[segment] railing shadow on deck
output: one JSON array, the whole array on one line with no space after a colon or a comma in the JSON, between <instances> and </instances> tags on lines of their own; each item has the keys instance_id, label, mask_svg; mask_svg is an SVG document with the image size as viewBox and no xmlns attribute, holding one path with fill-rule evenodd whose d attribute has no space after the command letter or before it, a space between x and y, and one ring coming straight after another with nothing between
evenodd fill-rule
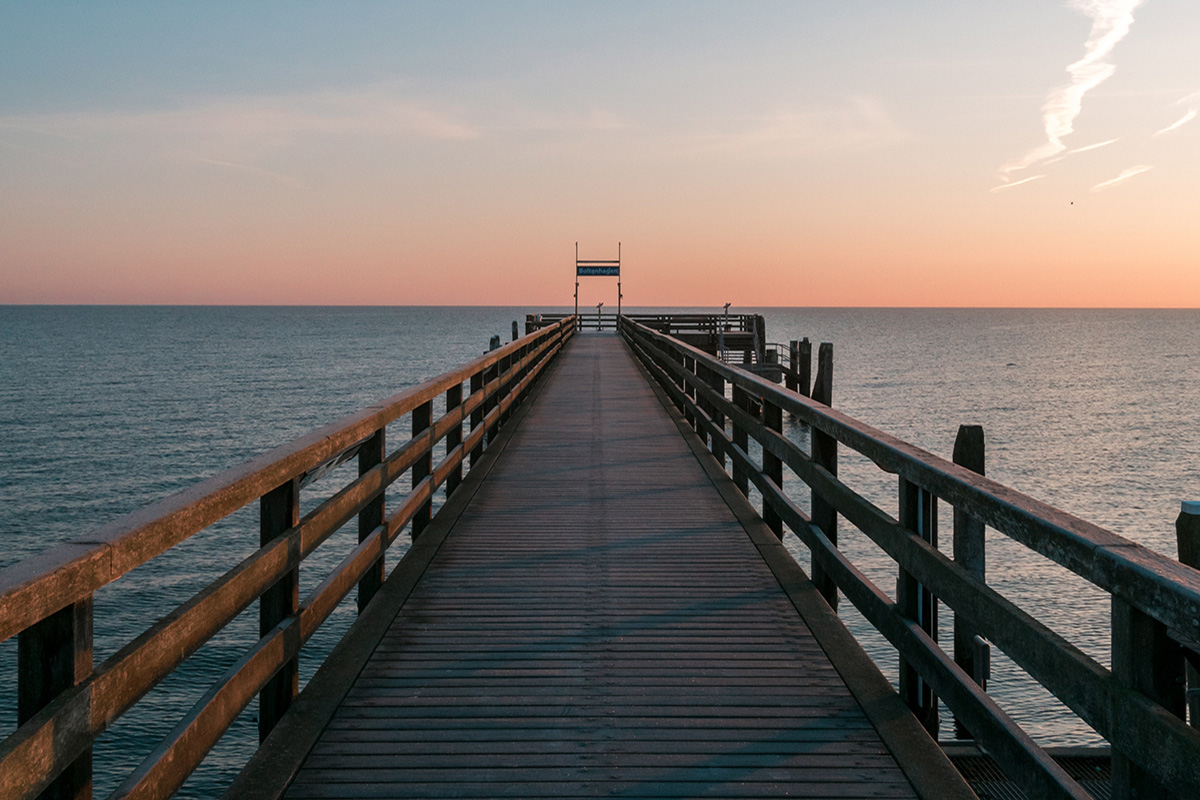
<instances>
[{"instance_id":1,"label":"railing shadow on deck","mask_svg":"<svg viewBox=\"0 0 1200 800\"><path fill-rule=\"evenodd\" d=\"M0 743L0 796L8 800L37 797L91 797L93 741L252 603L260 600L260 636L116 790L111 797L164 798L179 788L247 705L258 695L260 741L271 730L298 694L297 658L303 645L356 585L360 612L385 579L384 552L406 529L415 540L430 521L435 491L453 493L529 388L576 330L574 318L567 318L94 531L0 572L0 642L18 636L17 676L4 676L18 694L18 729ZM94 668L92 654L92 599L97 590L253 502L260 502L260 548ZM339 529L357 517L359 543L303 600L299 599L299 565ZM354 457L358 475L301 519L299 494L307 484ZM408 473L412 488L394 508L384 509L385 490ZM388 453L387 425L410 418L412 432ZM444 396L444 414L434 419L434 400ZM444 456L435 464L435 447L444 443Z\"/></svg>"},{"instance_id":2,"label":"railing shadow on deck","mask_svg":"<svg viewBox=\"0 0 1200 800\"><path fill-rule=\"evenodd\" d=\"M990 642L1112 744L1113 797L1200 797L1200 730L1187 724L1185 664L1197 665L1200 636L1200 572L988 479L969 468L983 447L980 432L962 429L953 464L828 407L831 351L823 344L812 399L764 380L634 319L622 317L619 332L718 461L726 465L744 495L752 483L763 499L762 518L782 538L786 526L811 550L813 581L836 610L840 591L894 647L900 656L899 692L911 709L936 737L938 697L1028 798L1091 797L1022 730L984 689L980 661ZM987 584L981 560L985 525L1077 574L1111 595L1113 668L1107 669ZM899 519L894 519L837 478L837 447L850 447L899 479ZM894 599L870 581L837 546L838 516L872 539L897 565L897 591ZM953 508L956 561L936 547L937 501ZM936 609L939 601L955 611L955 653L946 653L936 641ZM781 434L785 410L812 428L810 453ZM784 464L811 490L810 515L782 490ZM751 458L750 438L761 446L761 463ZM1191 725L1200 725L1194 706Z\"/></svg>"}]
</instances>

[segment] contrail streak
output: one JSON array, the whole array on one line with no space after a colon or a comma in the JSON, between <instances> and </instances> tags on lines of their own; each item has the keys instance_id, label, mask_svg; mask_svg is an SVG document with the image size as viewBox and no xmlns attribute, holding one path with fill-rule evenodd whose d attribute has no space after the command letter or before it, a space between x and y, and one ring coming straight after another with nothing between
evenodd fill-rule
<instances>
[{"instance_id":1,"label":"contrail streak","mask_svg":"<svg viewBox=\"0 0 1200 800\"><path fill-rule=\"evenodd\" d=\"M1197 117L1198 113L1197 109L1194 108L1189 110L1178 120L1172 124L1154 133L1153 136L1156 137L1175 130L1181 127Z\"/></svg>"},{"instance_id":2,"label":"contrail streak","mask_svg":"<svg viewBox=\"0 0 1200 800\"><path fill-rule=\"evenodd\" d=\"M1119 141L1119 138L1114 138L1106 141L1068 150L1056 157L1043 162L1043 166L1059 162L1068 156L1095 150L1110 145Z\"/></svg>"},{"instance_id":3,"label":"contrail streak","mask_svg":"<svg viewBox=\"0 0 1200 800\"><path fill-rule=\"evenodd\" d=\"M1111 187L1128 179L1152 169L1152 167L1147 165L1142 165L1129 168L1120 173L1117 177L1100 183L1092 187L1090 191L1095 192Z\"/></svg>"},{"instance_id":4,"label":"contrail streak","mask_svg":"<svg viewBox=\"0 0 1200 800\"><path fill-rule=\"evenodd\" d=\"M1044 126L1048 141L1020 158L1002 167L1001 172L1003 176L1057 155L1067 149L1061 140L1073 132L1073 123L1081 111L1083 98L1086 93L1102 83L1114 73L1115 66L1105 61L1118 42L1126 36L1133 22L1133 11L1145 0L1072 0L1070 6L1093 19L1092 30L1086 43L1084 57L1066 67L1071 79L1068 84L1051 92L1043 106Z\"/></svg>"},{"instance_id":5,"label":"contrail streak","mask_svg":"<svg viewBox=\"0 0 1200 800\"><path fill-rule=\"evenodd\" d=\"M990 192L995 192L1015 187L1025 183L1046 177L1045 174L1041 174L1023 179L1015 182L1003 183L991 189Z\"/></svg>"},{"instance_id":6,"label":"contrail streak","mask_svg":"<svg viewBox=\"0 0 1200 800\"><path fill-rule=\"evenodd\" d=\"M1104 147L1117 142L1120 138L1114 138L1105 141L1077 148L1068 151L1063 155L1071 155L1086 152Z\"/></svg>"}]
</instances>

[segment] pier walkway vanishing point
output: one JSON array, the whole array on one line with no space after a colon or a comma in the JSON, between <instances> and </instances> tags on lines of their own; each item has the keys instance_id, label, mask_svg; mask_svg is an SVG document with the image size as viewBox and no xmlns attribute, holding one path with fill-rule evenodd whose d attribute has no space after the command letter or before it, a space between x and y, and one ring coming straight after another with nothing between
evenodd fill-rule
<instances>
[{"instance_id":1,"label":"pier walkway vanishing point","mask_svg":"<svg viewBox=\"0 0 1200 800\"><path fill-rule=\"evenodd\" d=\"M616 334L577 335L470 501L431 549L428 565L299 770L287 798L450 797L915 797L913 786L889 747L900 749L928 797L970 796L952 766L854 644L788 556L774 553L775 575L758 551L782 549L778 539L760 523L742 527ZM859 699L848 690L843 676L851 678ZM837 669L825 649L840 657Z\"/></svg>"}]
</instances>

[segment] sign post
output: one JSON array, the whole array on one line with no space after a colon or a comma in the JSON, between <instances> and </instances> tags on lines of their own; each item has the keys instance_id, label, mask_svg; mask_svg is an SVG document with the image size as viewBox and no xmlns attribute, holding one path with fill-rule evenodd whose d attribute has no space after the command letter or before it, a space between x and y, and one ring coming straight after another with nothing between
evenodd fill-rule
<instances>
[{"instance_id":1,"label":"sign post","mask_svg":"<svg viewBox=\"0 0 1200 800\"><path fill-rule=\"evenodd\" d=\"M616 260L580 260L578 253L578 243L576 243L576 270L575 293L575 315L578 316L578 300L579 276L613 276L617 277L618 301L618 308L617 315L620 316L622 295L620 278L621 254L621 244L618 242L618 256ZM598 316L597 325L600 326L600 308L604 303L599 303L598 308Z\"/></svg>"}]
</instances>

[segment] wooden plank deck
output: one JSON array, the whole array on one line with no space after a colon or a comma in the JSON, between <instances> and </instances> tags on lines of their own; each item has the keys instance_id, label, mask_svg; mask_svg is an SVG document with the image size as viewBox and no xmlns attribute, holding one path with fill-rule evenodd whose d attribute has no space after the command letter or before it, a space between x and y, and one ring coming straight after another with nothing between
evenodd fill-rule
<instances>
[{"instance_id":1,"label":"wooden plank deck","mask_svg":"<svg viewBox=\"0 0 1200 800\"><path fill-rule=\"evenodd\" d=\"M616 335L577 336L426 570L287 790L288 798L449 797L915 797L912 786L727 504Z\"/></svg>"}]
</instances>

